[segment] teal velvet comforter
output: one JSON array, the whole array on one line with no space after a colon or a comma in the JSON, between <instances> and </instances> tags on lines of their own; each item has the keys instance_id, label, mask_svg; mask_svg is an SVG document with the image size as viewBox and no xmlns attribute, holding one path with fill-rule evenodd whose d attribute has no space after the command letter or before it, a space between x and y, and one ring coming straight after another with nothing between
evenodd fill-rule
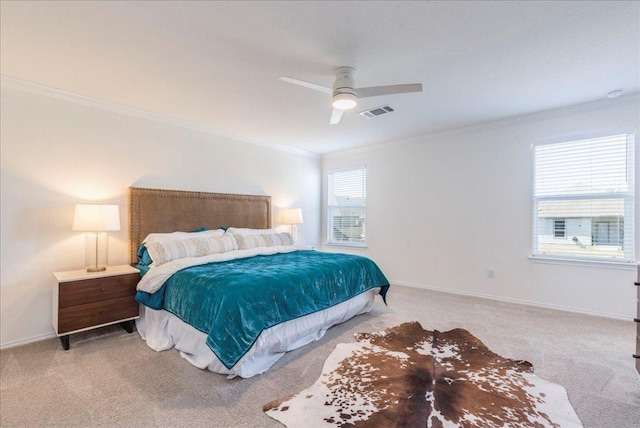
<instances>
[{"instance_id":1,"label":"teal velvet comforter","mask_svg":"<svg viewBox=\"0 0 640 428\"><path fill-rule=\"evenodd\" d=\"M207 345L227 368L232 368L251 347L262 331L281 323L331 307L376 287L381 287L380 293L384 299L389 286L388 281L374 262L367 258L355 255L300 250L292 252L258 256L190 267L177 272L154 294L138 291L136 298L139 302L154 309L165 309L207 335Z\"/></svg>"}]
</instances>

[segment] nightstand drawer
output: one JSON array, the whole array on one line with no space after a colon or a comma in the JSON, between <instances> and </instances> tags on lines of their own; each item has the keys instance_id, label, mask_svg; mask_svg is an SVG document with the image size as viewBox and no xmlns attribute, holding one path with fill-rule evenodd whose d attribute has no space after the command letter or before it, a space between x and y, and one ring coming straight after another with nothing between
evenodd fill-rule
<instances>
[{"instance_id":1,"label":"nightstand drawer","mask_svg":"<svg viewBox=\"0 0 640 428\"><path fill-rule=\"evenodd\" d=\"M134 296L136 292L136 286L140 278L138 273L83 280L64 282L59 285L59 307L62 308L113 299L121 297Z\"/></svg>"},{"instance_id":2,"label":"nightstand drawer","mask_svg":"<svg viewBox=\"0 0 640 428\"><path fill-rule=\"evenodd\" d=\"M139 316L139 305L137 301L128 296L109 300L91 303L70 307L60 308L58 316L58 333L60 334L124 319Z\"/></svg>"}]
</instances>

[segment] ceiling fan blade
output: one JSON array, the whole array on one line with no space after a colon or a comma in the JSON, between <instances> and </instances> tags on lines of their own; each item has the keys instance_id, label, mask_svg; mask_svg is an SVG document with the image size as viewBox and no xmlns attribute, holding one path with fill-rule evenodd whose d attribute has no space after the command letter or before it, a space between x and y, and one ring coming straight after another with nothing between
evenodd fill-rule
<instances>
[{"instance_id":1,"label":"ceiling fan blade","mask_svg":"<svg viewBox=\"0 0 640 428\"><path fill-rule=\"evenodd\" d=\"M282 76L277 79L279 80L308 88L322 92L332 94L333 92L332 88L327 87L308 82L288 77Z\"/></svg>"},{"instance_id":2,"label":"ceiling fan blade","mask_svg":"<svg viewBox=\"0 0 640 428\"><path fill-rule=\"evenodd\" d=\"M331 116L330 123L331 124L338 124L343 114L344 110L342 110L334 108Z\"/></svg>"},{"instance_id":3,"label":"ceiling fan blade","mask_svg":"<svg viewBox=\"0 0 640 428\"><path fill-rule=\"evenodd\" d=\"M372 97L375 96L396 94L405 93L416 92L420 92L423 90L421 82L416 84L405 84L397 85L383 86L360 88L355 89L358 98Z\"/></svg>"}]
</instances>

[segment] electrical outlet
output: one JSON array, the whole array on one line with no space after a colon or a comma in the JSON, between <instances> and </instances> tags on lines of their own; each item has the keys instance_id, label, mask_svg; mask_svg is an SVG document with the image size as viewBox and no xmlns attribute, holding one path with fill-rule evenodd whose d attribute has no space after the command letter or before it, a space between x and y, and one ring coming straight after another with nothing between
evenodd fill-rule
<instances>
[{"instance_id":1,"label":"electrical outlet","mask_svg":"<svg viewBox=\"0 0 640 428\"><path fill-rule=\"evenodd\" d=\"M490 278L494 278L495 276L495 269L491 268L489 269L488 269L487 273L487 277Z\"/></svg>"}]
</instances>

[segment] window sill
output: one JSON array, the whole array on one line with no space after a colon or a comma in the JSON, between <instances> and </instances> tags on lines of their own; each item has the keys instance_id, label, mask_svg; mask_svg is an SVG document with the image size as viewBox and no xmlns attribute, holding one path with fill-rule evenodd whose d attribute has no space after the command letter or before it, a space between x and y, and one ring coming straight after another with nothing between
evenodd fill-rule
<instances>
[{"instance_id":1,"label":"window sill","mask_svg":"<svg viewBox=\"0 0 640 428\"><path fill-rule=\"evenodd\" d=\"M343 242L345 243L339 242L326 242L325 244L326 246L335 247L342 247L359 248L366 249L367 245L363 243L355 243Z\"/></svg>"},{"instance_id":2,"label":"window sill","mask_svg":"<svg viewBox=\"0 0 640 428\"><path fill-rule=\"evenodd\" d=\"M563 265L576 266L600 268L627 270L635 270L637 267L637 263L633 262L624 262L597 260L590 260L574 259L545 256L534 256L532 255L528 257L532 262L537 263Z\"/></svg>"}]
</instances>

